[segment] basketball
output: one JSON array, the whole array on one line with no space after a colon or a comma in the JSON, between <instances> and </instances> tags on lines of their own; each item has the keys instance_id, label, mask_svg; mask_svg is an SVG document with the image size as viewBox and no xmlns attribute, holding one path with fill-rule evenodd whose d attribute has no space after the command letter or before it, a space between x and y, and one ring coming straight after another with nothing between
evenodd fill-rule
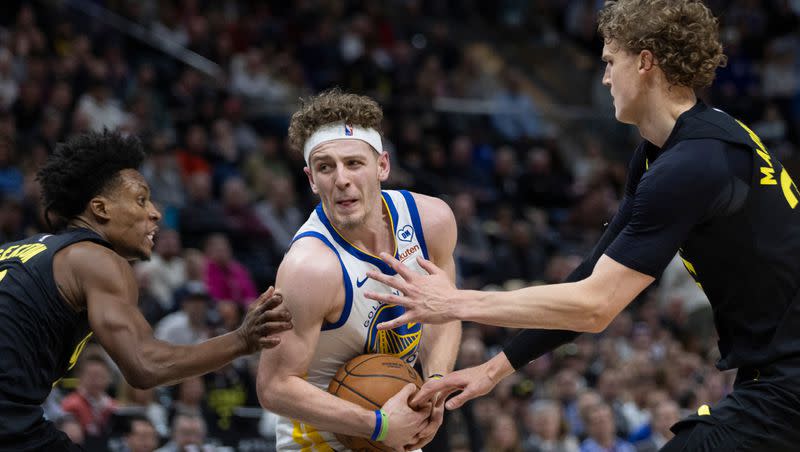
<instances>
[{"instance_id":1,"label":"basketball","mask_svg":"<svg viewBox=\"0 0 800 452\"><path fill-rule=\"evenodd\" d=\"M413 383L419 388L423 383L422 379L414 369L402 360L393 356L384 354L364 354L356 357L345 363L338 371L329 384L328 392L370 410L377 410L389 399L409 383ZM388 452L392 450L379 442L373 442L366 438L349 436L337 433L335 435L338 441L355 452L384 451Z\"/></svg>"}]
</instances>

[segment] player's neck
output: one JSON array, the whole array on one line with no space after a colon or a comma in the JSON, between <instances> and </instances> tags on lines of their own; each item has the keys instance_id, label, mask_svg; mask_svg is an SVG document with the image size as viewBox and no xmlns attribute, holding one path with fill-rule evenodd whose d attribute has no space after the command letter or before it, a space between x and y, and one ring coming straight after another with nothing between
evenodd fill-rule
<instances>
[{"instance_id":1,"label":"player's neck","mask_svg":"<svg viewBox=\"0 0 800 452\"><path fill-rule=\"evenodd\" d=\"M377 208L369 213L362 224L358 226L350 228L338 229L339 233L350 243L360 249L376 256L383 251L393 255L395 251L394 231L391 230L391 222L389 212L384 208L384 204L380 203L380 209Z\"/></svg>"},{"instance_id":2,"label":"player's neck","mask_svg":"<svg viewBox=\"0 0 800 452\"><path fill-rule=\"evenodd\" d=\"M673 86L668 88L653 90L651 98L647 100L646 105L657 107L646 108L637 124L642 137L660 148L664 145L672 132L679 116L693 107L698 100L692 88Z\"/></svg>"},{"instance_id":3,"label":"player's neck","mask_svg":"<svg viewBox=\"0 0 800 452\"><path fill-rule=\"evenodd\" d=\"M82 216L78 216L69 221L66 228L82 228L91 230L99 235L104 239L107 240L107 236L99 225L95 223L88 220Z\"/></svg>"}]
</instances>

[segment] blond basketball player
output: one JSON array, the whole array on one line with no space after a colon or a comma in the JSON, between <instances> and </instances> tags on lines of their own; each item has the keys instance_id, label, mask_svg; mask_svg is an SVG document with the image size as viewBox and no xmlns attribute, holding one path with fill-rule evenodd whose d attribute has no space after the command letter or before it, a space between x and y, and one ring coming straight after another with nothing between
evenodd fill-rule
<instances>
[{"instance_id":1,"label":"blond basketball player","mask_svg":"<svg viewBox=\"0 0 800 452\"><path fill-rule=\"evenodd\" d=\"M376 102L367 97L332 90L307 100L291 120L289 135L292 146L303 153L307 166L304 170L312 189L322 200L298 232L278 271L276 285L293 317L294 328L281 336L281 346L262 354L257 387L262 406L280 416L276 429L278 451L304 450L339 451L347 449L334 439L334 432L377 440L396 450L417 449L430 441L443 420L443 405L439 403L416 411L408 406L409 395L416 389L410 384L378 410L370 411L326 393L327 386L341 364L362 353L389 353L413 365L420 358L424 377L435 378L452 370L461 334L460 322L423 327L419 324L404 324L392 330L378 330L377 325L403 315L403 308L372 301L363 297L363 291L386 292L393 290L365 276L369 270L396 274L376 256L383 252L391 254L414 271L423 272L416 257L427 257L445 270L452 282L455 278L453 252L456 241L456 224L451 210L442 200L404 191L381 191L381 184L390 174L390 160L382 146L380 128L383 112Z\"/></svg>"}]
</instances>

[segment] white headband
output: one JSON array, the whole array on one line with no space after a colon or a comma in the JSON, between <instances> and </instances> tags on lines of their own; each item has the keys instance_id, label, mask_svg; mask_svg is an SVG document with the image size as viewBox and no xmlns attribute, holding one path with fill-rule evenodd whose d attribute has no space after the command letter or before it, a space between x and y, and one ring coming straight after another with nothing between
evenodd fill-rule
<instances>
[{"instance_id":1,"label":"white headband","mask_svg":"<svg viewBox=\"0 0 800 452\"><path fill-rule=\"evenodd\" d=\"M309 164L310 156L313 150L320 144L330 141L345 139L354 139L363 141L370 145L379 155L383 153L382 143L380 134L374 128L366 128L359 126L354 126L350 124L342 122L335 122L321 126L308 138L304 144L304 157L307 165Z\"/></svg>"}]
</instances>

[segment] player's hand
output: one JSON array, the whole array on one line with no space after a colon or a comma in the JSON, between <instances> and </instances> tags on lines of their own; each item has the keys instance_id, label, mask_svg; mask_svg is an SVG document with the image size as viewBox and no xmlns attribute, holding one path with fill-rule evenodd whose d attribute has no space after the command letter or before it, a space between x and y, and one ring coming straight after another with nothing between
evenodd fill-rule
<instances>
[{"instance_id":1,"label":"player's hand","mask_svg":"<svg viewBox=\"0 0 800 452\"><path fill-rule=\"evenodd\" d=\"M241 326L237 330L245 345L246 353L253 353L263 348L272 348L280 343L280 339L277 334L292 328L291 314L282 303L282 295L276 291L271 285L266 291L262 293L252 305L250 310L246 315Z\"/></svg>"},{"instance_id":2,"label":"player's hand","mask_svg":"<svg viewBox=\"0 0 800 452\"><path fill-rule=\"evenodd\" d=\"M441 396L437 393L429 407L429 414L428 421L422 431L415 436L413 441L405 446L405 451L411 451L420 449L426 445L431 441L442 424L444 415L444 404L445 398Z\"/></svg>"},{"instance_id":3,"label":"player's hand","mask_svg":"<svg viewBox=\"0 0 800 452\"><path fill-rule=\"evenodd\" d=\"M409 405L410 396L417 390L415 384L409 383L385 403L382 408L387 416L388 426L387 436L382 442L387 446L396 450L404 450L410 438L415 438L426 426L428 422L429 411L425 410L414 410Z\"/></svg>"},{"instance_id":4,"label":"player's hand","mask_svg":"<svg viewBox=\"0 0 800 452\"><path fill-rule=\"evenodd\" d=\"M440 379L427 381L411 400L411 406L417 406L432 400L446 400L445 407L449 410L455 410L468 401L486 394L494 388L499 381L491 378L488 370L490 361L481 365L453 372ZM448 400L446 399L456 391L463 391L458 395Z\"/></svg>"},{"instance_id":5,"label":"player's hand","mask_svg":"<svg viewBox=\"0 0 800 452\"><path fill-rule=\"evenodd\" d=\"M447 273L429 261L421 258L417 258L418 263L429 275L420 275L387 253L381 253L380 257L397 272L398 276L391 276L375 271L367 272L368 277L400 291L402 295L397 295L365 291L364 295L368 298L381 302L405 307L405 313L397 318L379 324L378 328L382 330L392 329L408 323L428 323L439 324L456 320L450 300L456 297L457 290L450 281Z\"/></svg>"}]
</instances>

